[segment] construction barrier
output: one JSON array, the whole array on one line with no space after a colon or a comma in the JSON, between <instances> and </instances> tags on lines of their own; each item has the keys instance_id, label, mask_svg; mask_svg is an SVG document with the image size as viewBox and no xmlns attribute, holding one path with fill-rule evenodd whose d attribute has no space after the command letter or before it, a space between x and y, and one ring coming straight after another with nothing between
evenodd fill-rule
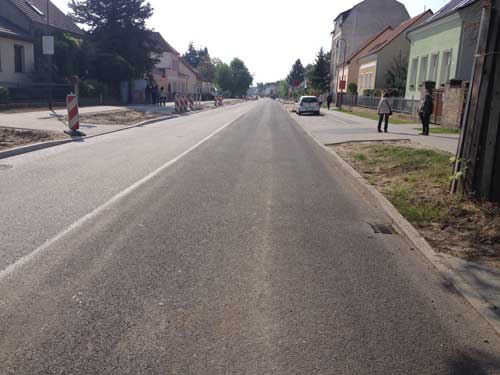
<instances>
[{"instance_id":1,"label":"construction barrier","mask_svg":"<svg viewBox=\"0 0 500 375\"><path fill-rule=\"evenodd\" d=\"M223 97L221 96L218 97L219 105L219 106L223 106Z\"/></svg>"},{"instance_id":2,"label":"construction barrier","mask_svg":"<svg viewBox=\"0 0 500 375\"><path fill-rule=\"evenodd\" d=\"M73 94L68 94L67 97L68 122L69 129L73 132L79 131L78 130L80 126L79 121L78 96L74 94Z\"/></svg>"},{"instance_id":3,"label":"construction barrier","mask_svg":"<svg viewBox=\"0 0 500 375\"><path fill-rule=\"evenodd\" d=\"M189 108L192 112L194 109L194 102L193 95L191 94L188 95L189 103Z\"/></svg>"},{"instance_id":4,"label":"construction barrier","mask_svg":"<svg viewBox=\"0 0 500 375\"><path fill-rule=\"evenodd\" d=\"M181 108L180 99L178 94L175 94L175 113L179 113L181 112Z\"/></svg>"}]
</instances>

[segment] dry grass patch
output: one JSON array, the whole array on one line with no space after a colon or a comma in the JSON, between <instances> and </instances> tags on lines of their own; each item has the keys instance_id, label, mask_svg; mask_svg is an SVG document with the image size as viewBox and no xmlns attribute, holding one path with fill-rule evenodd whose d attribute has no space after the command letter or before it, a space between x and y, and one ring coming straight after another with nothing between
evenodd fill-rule
<instances>
[{"instance_id":1,"label":"dry grass patch","mask_svg":"<svg viewBox=\"0 0 500 375\"><path fill-rule=\"evenodd\" d=\"M0 128L0 150L5 150L7 149L30 144L59 139L68 138L68 136L63 133L59 133L46 131L41 131L27 130L8 128Z\"/></svg>"},{"instance_id":2,"label":"dry grass patch","mask_svg":"<svg viewBox=\"0 0 500 375\"><path fill-rule=\"evenodd\" d=\"M137 124L143 121L158 118L164 115L157 113L145 113L140 111L132 110L125 110L123 111L105 112L101 113L89 114L80 114L80 122L83 123L99 125L132 125Z\"/></svg>"},{"instance_id":3,"label":"dry grass patch","mask_svg":"<svg viewBox=\"0 0 500 375\"><path fill-rule=\"evenodd\" d=\"M450 176L452 172L450 161L451 154L430 149L423 148L419 145L406 141L397 142L374 142L350 143L334 146L334 150L383 193L407 220L411 222L437 251L500 268L500 206L477 201L470 198L449 194Z\"/></svg>"}]
</instances>

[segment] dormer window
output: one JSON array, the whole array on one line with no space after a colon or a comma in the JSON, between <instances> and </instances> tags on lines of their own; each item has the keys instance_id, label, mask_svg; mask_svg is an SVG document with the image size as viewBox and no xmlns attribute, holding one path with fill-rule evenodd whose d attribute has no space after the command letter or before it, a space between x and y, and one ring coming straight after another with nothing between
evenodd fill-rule
<instances>
[{"instance_id":1,"label":"dormer window","mask_svg":"<svg viewBox=\"0 0 500 375\"><path fill-rule=\"evenodd\" d=\"M41 16L44 16L44 13L31 2L30 1L26 1L26 4L31 8L38 14Z\"/></svg>"}]
</instances>

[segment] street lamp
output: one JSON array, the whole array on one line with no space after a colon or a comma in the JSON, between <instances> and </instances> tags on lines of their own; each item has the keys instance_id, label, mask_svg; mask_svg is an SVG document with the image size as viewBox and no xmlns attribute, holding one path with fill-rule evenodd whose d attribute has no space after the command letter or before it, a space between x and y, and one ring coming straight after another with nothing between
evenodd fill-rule
<instances>
[{"instance_id":1,"label":"street lamp","mask_svg":"<svg viewBox=\"0 0 500 375\"><path fill-rule=\"evenodd\" d=\"M340 38L337 42L336 47L337 51L339 48L339 43L342 42L344 43L343 66L342 64L342 79L344 78L345 66L346 59L347 43L345 39L344 38ZM340 95L339 108L341 111L342 107L343 91L342 87L341 86ZM338 60L337 62L337 67L338 65ZM337 78L338 76L338 71L337 73ZM345 88L345 83L344 85L344 90ZM342 82L342 81L343 80L339 81Z\"/></svg>"}]
</instances>

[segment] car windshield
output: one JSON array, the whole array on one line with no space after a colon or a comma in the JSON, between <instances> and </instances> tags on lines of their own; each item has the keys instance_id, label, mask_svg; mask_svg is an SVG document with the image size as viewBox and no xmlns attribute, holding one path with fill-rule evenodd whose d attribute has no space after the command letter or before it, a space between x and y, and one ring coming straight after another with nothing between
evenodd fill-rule
<instances>
[{"instance_id":1,"label":"car windshield","mask_svg":"<svg viewBox=\"0 0 500 375\"><path fill-rule=\"evenodd\" d=\"M319 100L315 97L304 97L306 98L302 98L302 103L317 103L318 101Z\"/></svg>"}]
</instances>

